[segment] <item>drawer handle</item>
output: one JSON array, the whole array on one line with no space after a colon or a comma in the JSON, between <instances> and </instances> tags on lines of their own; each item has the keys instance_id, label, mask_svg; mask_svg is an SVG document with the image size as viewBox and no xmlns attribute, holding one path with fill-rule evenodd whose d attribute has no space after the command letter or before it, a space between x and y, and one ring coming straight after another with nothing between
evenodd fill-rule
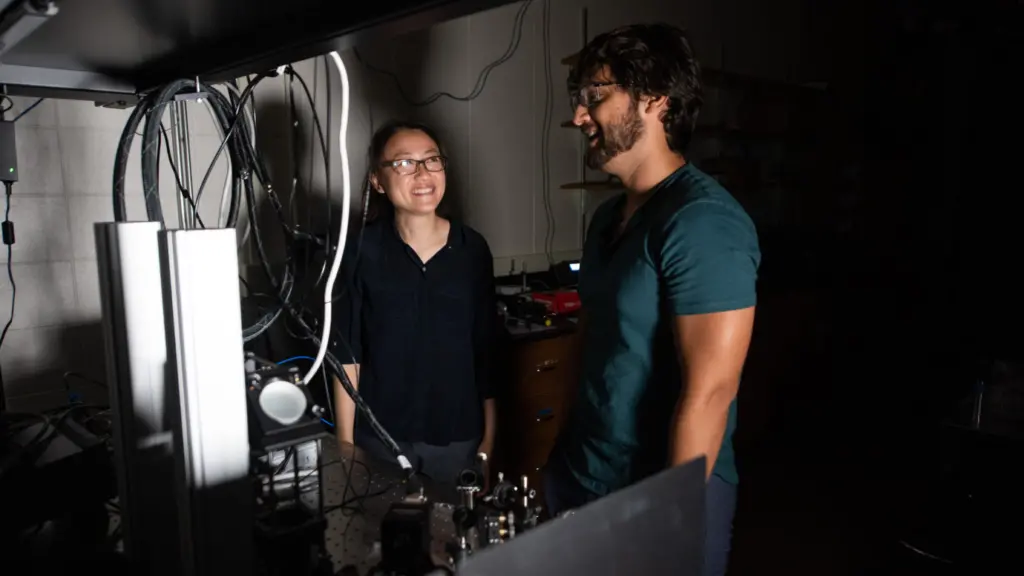
<instances>
[{"instance_id":1,"label":"drawer handle","mask_svg":"<svg viewBox=\"0 0 1024 576\"><path fill-rule=\"evenodd\" d=\"M556 368L559 364L559 360L555 359L549 359L542 362L536 366L536 372L543 372L552 370Z\"/></svg>"}]
</instances>

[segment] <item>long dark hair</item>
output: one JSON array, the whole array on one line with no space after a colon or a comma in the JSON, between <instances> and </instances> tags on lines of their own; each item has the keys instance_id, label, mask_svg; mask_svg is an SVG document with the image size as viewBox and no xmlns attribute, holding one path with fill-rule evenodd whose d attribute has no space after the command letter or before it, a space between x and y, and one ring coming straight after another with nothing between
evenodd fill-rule
<instances>
[{"instance_id":1,"label":"long dark hair","mask_svg":"<svg viewBox=\"0 0 1024 576\"><path fill-rule=\"evenodd\" d=\"M402 131L419 131L425 134L434 141L442 155L446 155L444 146L437 134L432 128L422 123L406 120L393 120L380 127L371 138L368 154L368 164L366 176L364 180L364 195L363 204L366 220L371 222L383 217L393 215L394 208L386 195L374 191L371 182L371 176L380 170L385 148L393 136Z\"/></svg>"}]
</instances>

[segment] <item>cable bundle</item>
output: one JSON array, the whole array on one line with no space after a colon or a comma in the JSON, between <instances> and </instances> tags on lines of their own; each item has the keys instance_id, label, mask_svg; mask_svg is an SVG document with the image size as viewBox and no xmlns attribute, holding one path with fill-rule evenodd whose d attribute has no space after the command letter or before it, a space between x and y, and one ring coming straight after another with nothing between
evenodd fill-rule
<instances>
[{"instance_id":1,"label":"cable bundle","mask_svg":"<svg viewBox=\"0 0 1024 576\"><path fill-rule=\"evenodd\" d=\"M230 189L225 186L227 216L221 224L230 227L236 226L242 197L244 195L251 236L261 265L277 301L275 307L254 324L244 330L243 339L248 342L263 334L284 312L301 328L300 339L312 341L318 348L315 361L303 380L308 383L324 363L337 378L376 433L411 477L412 466L397 444L379 423L344 371L343 364L328 348L333 335L330 327L333 286L337 278L347 236L351 191L346 144L349 104L348 79L340 56L331 53L342 82L342 111L339 137L344 188L342 212L338 235L339 246L332 247L329 232L323 240L290 224L284 212L284 207L269 179L265 164L254 145L255 126L245 112L246 103L252 99L254 87L271 73L258 74L237 97L236 90L230 90L231 100L210 86L191 80L178 80L148 94L133 111L121 135L115 159L113 199L115 218L119 223L127 221L124 182L131 145L144 118L142 157L142 172L144 196L148 220L163 222L158 186L161 139L169 144L169 140L160 122L167 107L180 95L201 92L209 97L208 103L223 139L195 194L185 188L172 161L178 190L198 218L198 203L216 162L224 150L228 150ZM296 257L296 242L310 242L323 247L331 261L329 272L325 264L311 290L317 289L328 273L323 302L324 318L321 333L314 329L316 314L305 306L307 295L295 299ZM257 206L253 177L264 188L286 239L288 256L281 278L274 274L258 222ZM312 96L305 81L289 66L284 72L299 80L312 109L322 151L328 167L327 146ZM330 207L330 190L328 185L327 203Z\"/></svg>"}]
</instances>

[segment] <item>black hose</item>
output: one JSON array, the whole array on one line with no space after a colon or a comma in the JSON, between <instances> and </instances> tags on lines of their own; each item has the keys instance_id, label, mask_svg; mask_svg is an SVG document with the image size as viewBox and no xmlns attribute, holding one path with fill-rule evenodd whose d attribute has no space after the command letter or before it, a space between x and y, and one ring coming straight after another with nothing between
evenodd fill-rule
<instances>
[{"instance_id":1,"label":"black hose","mask_svg":"<svg viewBox=\"0 0 1024 576\"><path fill-rule=\"evenodd\" d=\"M342 365L328 349L325 359L329 367L339 379L344 389L356 406L364 415L369 425L379 438L393 453L397 458L402 456L401 448L380 424L371 410L352 384ZM273 273L258 229L255 197L251 180L246 179L245 184L248 213L252 227L252 232L261 266L264 272L275 291L279 292L279 285ZM321 340L305 321L301 313L282 298L281 304L299 324L302 329L307 333L315 346L320 347Z\"/></svg>"},{"instance_id":2,"label":"black hose","mask_svg":"<svg viewBox=\"0 0 1024 576\"><path fill-rule=\"evenodd\" d=\"M148 111L151 105L151 99L147 97L140 101L132 112L122 132L115 155L115 162L113 174L113 205L115 221L120 222L126 222L128 218L125 197L125 188L124 184L131 147L133 141L143 117Z\"/></svg>"},{"instance_id":3,"label":"black hose","mask_svg":"<svg viewBox=\"0 0 1024 576\"><path fill-rule=\"evenodd\" d=\"M136 107L124 129L115 158L114 185L114 208L116 221L127 221L127 212L125 204L124 181L131 145L143 117L147 118L143 134L142 167L143 185L148 219L152 221L164 221L158 193L159 175L159 153L153 153L158 144L162 118L167 105L175 101L177 95L196 90L195 80L177 80L150 94ZM236 118L233 103L213 87L200 83L199 90L206 93L217 120L227 137L223 144L227 146L233 167L231 195L226 225L232 227L236 225L242 197L242 174L252 170L251 166L257 158L250 141L252 130L247 118ZM199 197L191 191L182 191L192 203L198 203ZM267 173L265 166L260 166L255 172L263 176Z\"/></svg>"},{"instance_id":4,"label":"black hose","mask_svg":"<svg viewBox=\"0 0 1024 576\"><path fill-rule=\"evenodd\" d=\"M230 153L233 174L231 176L232 182L231 197L226 225L228 227L236 227L243 190L242 179L243 169L243 147L236 139L232 139ZM211 86L201 84L202 90L209 95L209 100L215 115L222 128L222 132L226 134L232 119L231 115L234 107L230 100ZM247 118L243 118L239 138L244 142L250 142L251 129ZM199 200L198 194L196 200Z\"/></svg>"},{"instance_id":5,"label":"black hose","mask_svg":"<svg viewBox=\"0 0 1024 576\"><path fill-rule=\"evenodd\" d=\"M167 105L173 102L176 95L185 88L196 89L195 80L177 80L171 82L156 92L147 115L143 135L143 148L141 156L142 168L143 192L148 220L163 222L163 217L159 194L159 158L151 144L159 140L161 123Z\"/></svg>"}]
</instances>

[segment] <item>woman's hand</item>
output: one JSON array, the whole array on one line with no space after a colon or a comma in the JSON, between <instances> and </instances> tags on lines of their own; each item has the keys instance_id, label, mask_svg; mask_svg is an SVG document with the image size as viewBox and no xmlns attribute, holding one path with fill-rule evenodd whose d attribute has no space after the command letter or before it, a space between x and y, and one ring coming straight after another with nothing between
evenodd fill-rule
<instances>
[{"instance_id":1,"label":"woman's hand","mask_svg":"<svg viewBox=\"0 0 1024 576\"><path fill-rule=\"evenodd\" d=\"M490 482L490 462L493 451L493 441L484 440L480 445L477 452L477 460L480 464L482 479L483 480L481 490L485 493L489 490Z\"/></svg>"}]
</instances>

